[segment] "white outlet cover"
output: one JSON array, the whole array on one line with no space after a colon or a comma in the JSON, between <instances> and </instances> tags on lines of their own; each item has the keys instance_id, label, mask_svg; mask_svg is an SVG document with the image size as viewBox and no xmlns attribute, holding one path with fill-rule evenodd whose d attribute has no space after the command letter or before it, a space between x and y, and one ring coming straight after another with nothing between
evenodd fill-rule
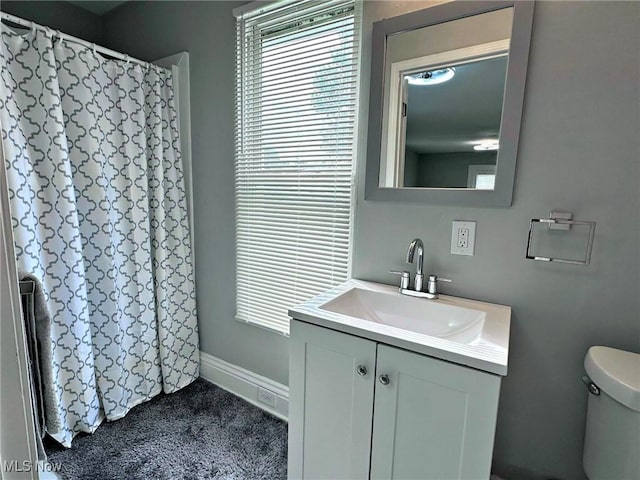
<instances>
[{"instance_id":1,"label":"white outlet cover","mask_svg":"<svg viewBox=\"0 0 640 480\"><path fill-rule=\"evenodd\" d=\"M276 407L277 401L277 396L275 393L261 387L258 387L257 397L260 402L273 407Z\"/></svg>"},{"instance_id":2,"label":"white outlet cover","mask_svg":"<svg viewBox=\"0 0 640 480\"><path fill-rule=\"evenodd\" d=\"M474 254L475 243L476 221L452 221L451 248L451 254L473 256ZM467 244L467 248L458 246L459 229L468 229L469 232Z\"/></svg>"}]
</instances>

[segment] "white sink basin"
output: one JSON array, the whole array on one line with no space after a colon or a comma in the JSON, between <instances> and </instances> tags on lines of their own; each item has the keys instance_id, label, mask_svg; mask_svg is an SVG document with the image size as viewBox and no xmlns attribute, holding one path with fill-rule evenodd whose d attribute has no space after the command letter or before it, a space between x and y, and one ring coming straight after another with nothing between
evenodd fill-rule
<instances>
[{"instance_id":1,"label":"white sink basin","mask_svg":"<svg viewBox=\"0 0 640 480\"><path fill-rule=\"evenodd\" d=\"M319 307L321 309L386 325L420 334L438 337L461 343L471 343L479 338L484 324L486 313L482 311L439 303L420 298L416 298L359 288L353 288L339 295L335 298Z\"/></svg>"},{"instance_id":2,"label":"white sink basin","mask_svg":"<svg viewBox=\"0 0 640 480\"><path fill-rule=\"evenodd\" d=\"M500 375L506 375L507 371L511 307L443 295L437 300L411 297L399 294L397 287L358 280L349 281L289 310L289 315L295 319L402 348Z\"/></svg>"}]
</instances>

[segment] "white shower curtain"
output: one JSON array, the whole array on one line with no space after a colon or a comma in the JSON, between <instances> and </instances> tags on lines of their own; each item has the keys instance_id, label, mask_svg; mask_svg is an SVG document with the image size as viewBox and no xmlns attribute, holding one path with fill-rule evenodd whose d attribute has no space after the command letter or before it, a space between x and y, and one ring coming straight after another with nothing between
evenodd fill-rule
<instances>
[{"instance_id":1,"label":"white shower curtain","mask_svg":"<svg viewBox=\"0 0 640 480\"><path fill-rule=\"evenodd\" d=\"M193 269L172 73L158 67L105 59L88 47L53 39L49 33L33 30L23 35L2 27L1 55L0 112L18 269L35 274L42 281L51 317L51 383L45 397L48 433L68 448L76 432L93 432L105 417L111 421L125 415L131 408L161 392L172 393L197 378L199 364Z\"/></svg>"}]
</instances>

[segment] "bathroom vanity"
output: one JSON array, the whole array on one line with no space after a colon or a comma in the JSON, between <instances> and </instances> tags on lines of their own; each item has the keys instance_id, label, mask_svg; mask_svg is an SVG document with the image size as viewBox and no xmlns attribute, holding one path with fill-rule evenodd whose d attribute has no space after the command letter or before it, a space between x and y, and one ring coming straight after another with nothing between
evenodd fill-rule
<instances>
[{"instance_id":1,"label":"bathroom vanity","mask_svg":"<svg viewBox=\"0 0 640 480\"><path fill-rule=\"evenodd\" d=\"M436 300L406 297L393 286L351 280L289 311L291 324L289 446L289 478L375 478L472 479L489 478L501 377L507 371L510 307L444 296Z\"/></svg>"}]
</instances>

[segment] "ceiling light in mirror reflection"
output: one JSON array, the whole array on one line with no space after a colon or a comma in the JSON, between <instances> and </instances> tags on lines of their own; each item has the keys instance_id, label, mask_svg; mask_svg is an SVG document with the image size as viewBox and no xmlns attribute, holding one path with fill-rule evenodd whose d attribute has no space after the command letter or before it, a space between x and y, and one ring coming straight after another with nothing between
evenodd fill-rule
<instances>
[{"instance_id":1,"label":"ceiling light in mirror reflection","mask_svg":"<svg viewBox=\"0 0 640 480\"><path fill-rule=\"evenodd\" d=\"M447 68L420 72L407 75L406 78L409 84L413 85L422 86L437 85L451 80L455 74L455 67Z\"/></svg>"},{"instance_id":2,"label":"ceiling light in mirror reflection","mask_svg":"<svg viewBox=\"0 0 640 480\"><path fill-rule=\"evenodd\" d=\"M499 141L496 139L485 139L474 142L473 149L476 151L494 151L499 149Z\"/></svg>"}]
</instances>

